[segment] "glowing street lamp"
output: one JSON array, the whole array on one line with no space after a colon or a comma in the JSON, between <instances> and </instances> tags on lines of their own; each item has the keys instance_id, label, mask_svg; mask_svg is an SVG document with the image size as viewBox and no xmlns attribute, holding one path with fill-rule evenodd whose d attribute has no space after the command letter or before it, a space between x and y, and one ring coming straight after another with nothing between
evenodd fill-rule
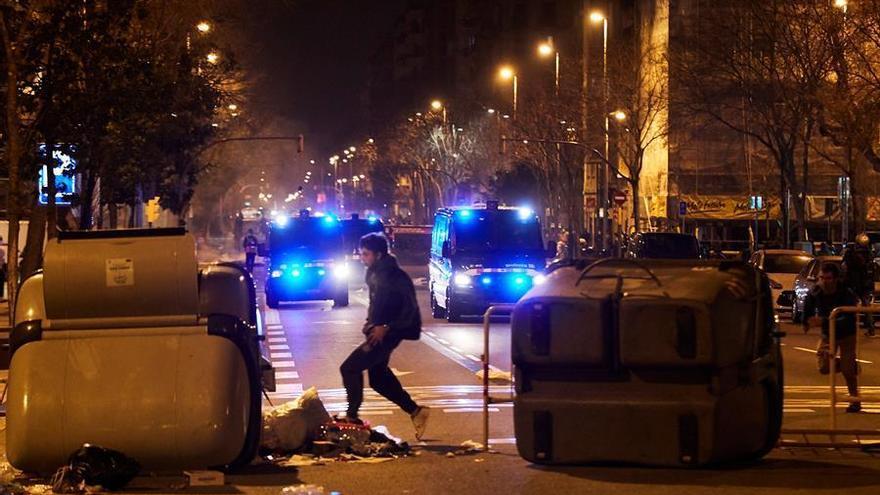
<instances>
[{"instance_id":1,"label":"glowing street lamp","mask_svg":"<svg viewBox=\"0 0 880 495\"><path fill-rule=\"evenodd\" d=\"M215 52L211 52L206 55L206 60L211 64L216 64L219 62L219 58L220 58L219 54Z\"/></svg>"},{"instance_id":2,"label":"glowing street lamp","mask_svg":"<svg viewBox=\"0 0 880 495\"><path fill-rule=\"evenodd\" d=\"M229 104L227 108L231 111L236 111L238 108L237 104L236 104L232 103L234 104Z\"/></svg>"},{"instance_id":3,"label":"glowing street lamp","mask_svg":"<svg viewBox=\"0 0 880 495\"><path fill-rule=\"evenodd\" d=\"M442 112L442 117L443 123L445 126L447 119L447 115L446 108L442 101L437 99L431 101L430 106L433 112Z\"/></svg>"},{"instance_id":4,"label":"glowing street lamp","mask_svg":"<svg viewBox=\"0 0 880 495\"><path fill-rule=\"evenodd\" d=\"M554 57L555 61L554 80L555 96L559 97L560 71L560 56L559 52L555 47L552 38L548 38L548 40L539 44L537 50L540 57L545 58Z\"/></svg>"},{"instance_id":5,"label":"glowing street lamp","mask_svg":"<svg viewBox=\"0 0 880 495\"><path fill-rule=\"evenodd\" d=\"M621 110L617 110L611 114L614 119L619 122L623 122L627 119L627 115L625 112Z\"/></svg>"},{"instance_id":6,"label":"glowing street lamp","mask_svg":"<svg viewBox=\"0 0 880 495\"><path fill-rule=\"evenodd\" d=\"M601 24L603 29L603 108L605 111L604 128L605 132L604 155L607 159L610 153L610 139L609 135L610 121L611 116L608 112L609 93L608 74L608 19L606 15L599 11L592 11L589 16L590 21L596 24ZM603 249L608 247L608 226L607 219L609 180L609 172L606 164L600 164L598 176L599 194L598 200L599 204L599 215L601 222L599 232L600 245Z\"/></svg>"},{"instance_id":7,"label":"glowing street lamp","mask_svg":"<svg viewBox=\"0 0 880 495\"><path fill-rule=\"evenodd\" d=\"M499 78L504 81L512 81L513 93L513 107L512 112L514 121L516 118L518 99L518 78L513 67L508 65L500 67L498 74Z\"/></svg>"},{"instance_id":8,"label":"glowing street lamp","mask_svg":"<svg viewBox=\"0 0 880 495\"><path fill-rule=\"evenodd\" d=\"M201 21L196 25L196 29L202 34L206 34L210 32L212 28L211 24L209 22L205 21Z\"/></svg>"}]
</instances>

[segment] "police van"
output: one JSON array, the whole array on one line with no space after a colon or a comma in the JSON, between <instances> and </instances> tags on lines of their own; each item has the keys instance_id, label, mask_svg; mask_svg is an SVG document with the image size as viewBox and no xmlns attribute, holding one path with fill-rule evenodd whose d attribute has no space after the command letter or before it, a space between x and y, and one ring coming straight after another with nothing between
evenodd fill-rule
<instances>
[{"instance_id":1,"label":"police van","mask_svg":"<svg viewBox=\"0 0 880 495\"><path fill-rule=\"evenodd\" d=\"M332 214L312 214L307 210L302 210L298 217L292 218L282 215L275 218L269 230L269 265L265 293L267 307L277 308L283 301L333 300L335 308L349 305L348 279L350 274L346 254L341 221Z\"/></svg>"},{"instance_id":2,"label":"police van","mask_svg":"<svg viewBox=\"0 0 880 495\"><path fill-rule=\"evenodd\" d=\"M543 282L546 259L552 256L543 245L540 222L534 212L528 208L500 207L497 202L490 201L484 206L443 208L436 213L432 233L429 272L430 303L433 317L455 322L468 315L481 315L493 303L514 303L533 286Z\"/></svg>"}]
</instances>

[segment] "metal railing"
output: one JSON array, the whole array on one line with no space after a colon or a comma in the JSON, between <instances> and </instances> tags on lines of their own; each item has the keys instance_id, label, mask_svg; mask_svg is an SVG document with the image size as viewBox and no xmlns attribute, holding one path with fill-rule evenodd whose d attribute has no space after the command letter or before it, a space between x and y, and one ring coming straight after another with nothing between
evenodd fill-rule
<instances>
[{"instance_id":1,"label":"metal railing","mask_svg":"<svg viewBox=\"0 0 880 495\"><path fill-rule=\"evenodd\" d=\"M484 314L483 319L484 346L482 355L483 379L483 447L485 451L489 451L489 410L490 404L510 403L514 401L512 397L494 397L490 396L490 360L489 356L490 340L489 336L491 317L497 314L512 314L515 305L510 304L491 305ZM513 371L511 367L511 380Z\"/></svg>"},{"instance_id":2,"label":"metal railing","mask_svg":"<svg viewBox=\"0 0 880 495\"><path fill-rule=\"evenodd\" d=\"M860 315L868 313L873 314L880 314L880 305L855 306L845 306L834 308L829 316L828 346L829 370L829 429L818 428L782 429L781 434L798 435L803 438L804 442L786 441L780 438L779 445L785 447L838 448L860 448L865 447L861 440L864 437L880 437L880 429L845 429L837 427L837 413L836 408L838 401L857 402L865 403L860 396L843 399L839 398L836 389L837 375L837 317L844 313L856 314L856 329L855 336L856 342L855 357L858 375L858 366L860 350ZM830 442L810 442L808 435L821 435L830 437ZM848 437L853 437L855 441L845 442L835 440L837 436Z\"/></svg>"}]
</instances>

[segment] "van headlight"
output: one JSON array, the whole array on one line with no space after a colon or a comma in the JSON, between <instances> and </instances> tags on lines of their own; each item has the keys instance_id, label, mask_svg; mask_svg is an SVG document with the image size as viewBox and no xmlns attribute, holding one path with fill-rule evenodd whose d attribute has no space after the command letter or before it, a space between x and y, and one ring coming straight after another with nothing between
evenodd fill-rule
<instances>
[{"instance_id":1,"label":"van headlight","mask_svg":"<svg viewBox=\"0 0 880 495\"><path fill-rule=\"evenodd\" d=\"M349 268L347 264L343 263L342 264L338 264L334 266L333 271L334 277L341 280L347 279L349 275Z\"/></svg>"},{"instance_id":2,"label":"van headlight","mask_svg":"<svg viewBox=\"0 0 880 495\"><path fill-rule=\"evenodd\" d=\"M546 280L546 276L542 274L539 274L534 276L532 280L534 286L535 285L539 285L543 284Z\"/></svg>"},{"instance_id":3,"label":"van headlight","mask_svg":"<svg viewBox=\"0 0 880 495\"><path fill-rule=\"evenodd\" d=\"M454 284L458 287L464 288L471 287L472 283L471 277L463 273L456 273L453 278Z\"/></svg>"},{"instance_id":4,"label":"van headlight","mask_svg":"<svg viewBox=\"0 0 880 495\"><path fill-rule=\"evenodd\" d=\"M271 277L274 278L278 278L282 276L283 272L280 270L273 270L271 273Z\"/></svg>"}]
</instances>

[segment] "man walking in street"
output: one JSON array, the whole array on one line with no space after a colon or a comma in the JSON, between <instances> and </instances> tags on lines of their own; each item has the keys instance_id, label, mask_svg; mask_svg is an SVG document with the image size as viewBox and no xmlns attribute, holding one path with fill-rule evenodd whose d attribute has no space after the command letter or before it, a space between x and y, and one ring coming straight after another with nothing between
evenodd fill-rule
<instances>
[{"instance_id":1,"label":"man walking in street","mask_svg":"<svg viewBox=\"0 0 880 495\"><path fill-rule=\"evenodd\" d=\"M830 371L830 359L836 359L838 349L840 353L839 368L845 379L850 397L858 400L858 365L856 359L856 328L854 314L840 314L836 319L835 331L836 349L830 349L829 334L829 317L833 309L842 306L854 306L859 300L852 290L843 283L839 267L833 263L824 263L820 271L819 282L807 296L804 307L804 332L813 327L820 327L822 336L817 352L817 361L821 373L826 374ZM861 403L857 400L850 402L847 412L853 413L861 411Z\"/></svg>"},{"instance_id":2,"label":"man walking in street","mask_svg":"<svg viewBox=\"0 0 880 495\"><path fill-rule=\"evenodd\" d=\"M246 258L246 268L248 272L252 273L253 271L259 243L252 229L248 229L247 234L243 240L242 246L245 252Z\"/></svg>"},{"instance_id":3,"label":"man walking in street","mask_svg":"<svg viewBox=\"0 0 880 495\"><path fill-rule=\"evenodd\" d=\"M414 285L410 278L399 266L395 257L389 253L387 240L382 234L372 233L362 237L359 244L361 261L367 266L366 280L369 290L369 305L367 319L363 329L367 340L356 348L340 367L341 374L348 398L347 421L360 424L359 409L363 400L363 372L367 370L371 388L398 406L411 417L418 440L423 437L430 412L428 407L418 406L404 389L388 365L392 353L402 340L418 340L421 332L421 320Z\"/></svg>"},{"instance_id":4,"label":"man walking in street","mask_svg":"<svg viewBox=\"0 0 880 495\"><path fill-rule=\"evenodd\" d=\"M859 299L862 305L870 305L873 299L874 287L874 265L869 238L864 232L856 236L856 244L848 247L844 253L842 265L845 272L846 283ZM867 337L875 334L873 313L864 313L864 322Z\"/></svg>"}]
</instances>

